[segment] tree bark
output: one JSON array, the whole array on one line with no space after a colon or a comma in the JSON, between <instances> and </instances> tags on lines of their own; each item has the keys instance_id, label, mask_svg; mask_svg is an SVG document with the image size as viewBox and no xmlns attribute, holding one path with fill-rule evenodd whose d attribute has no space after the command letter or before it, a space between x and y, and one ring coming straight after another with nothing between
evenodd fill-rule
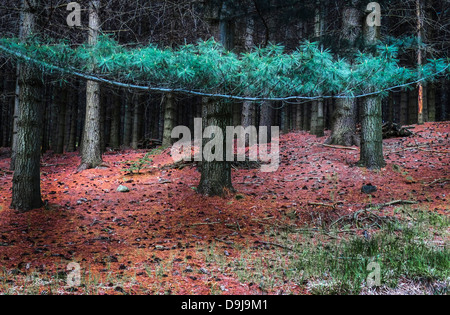
<instances>
[{"instance_id":1,"label":"tree bark","mask_svg":"<svg viewBox=\"0 0 450 315\"><path fill-rule=\"evenodd\" d=\"M58 135L55 151L56 154L63 154L64 152L66 121L66 116L67 98L68 94L66 86L59 90L58 97L58 102L57 100L58 111L58 130L56 134Z\"/></svg>"},{"instance_id":2,"label":"tree bark","mask_svg":"<svg viewBox=\"0 0 450 315\"><path fill-rule=\"evenodd\" d=\"M120 117L121 101L120 96L116 95L113 96L112 105L111 122L110 143L110 147L114 150L118 149L120 146Z\"/></svg>"},{"instance_id":3,"label":"tree bark","mask_svg":"<svg viewBox=\"0 0 450 315\"><path fill-rule=\"evenodd\" d=\"M226 128L233 125L233 103L222 100L216 100L209 98L203 98L203 125L207 127L213 126L221 129L223 134L223 156L222 161L209 161L203 155L201 177L198 189L198 193L208 196L223 196L230 192L234 191L231 179L231 161L226 161ZM225 50L230 51L234 49L234 22L230 17L231 14L224 0L221 12L219 27L221 42Z\"/></svg>"},{"instance_id":4,"label":"tree bark","mask_svg":"<svg viewBox=\"0 0 450 315\"><path fill-rule=\"evenodd\" d=\"M423 63L423 54L421 46L423 41L423 15L422 11L423 7L422 0L416 0L417 27L418 50L417 55L417 64L420 70ZM424 124L425 120L424 105L424 87L422 82L418 82L418 125ZM418 72L421 74L421 71Z\"/></svg>"},{"instance_id":5,"label":"tree bark","mask_svg":"<svg viewBox=\"0 0 450 315\"><path fill-rule=\"evenodd\" d=\"M219 128L223 131L223 157L222 161L206 161L205 156L203 158L201 169L201 179L198 188L198 193L208 196L224 196L229 192L233 192L234 190L231 177L231 162L226 161L226 130L227 126L231 126L232 121L231 108L232 108L230 103L225 101L215 100L205 97L203 105L203 126L215 126ZM205 139L204 144L208 141Z\"/></svg>"},{"instance_id":6,"label":"tree bark","mask_svg":"<svg viewBox=\"0 0 450 315\"><path fill-rule=\"evenodd\" d=\"M140 139L141 138L142 116L142 107L140 103L140 99L139 95L135 94L133 97L133 103L134 107L133 116L133 123L132 136L131 147L135 150L138 148Z\"/></svg>"},{"instance_id":7,"label":"tree bark","mask_svg":"<svg viewBox=\"0 0 450 315\"><path fill-rule=\"evenodd\" d=\"M341 99L337 101L337 105L335 111L332 125L331 136L325 143L329 145L350 146L360 146L360 141L356 133L356 110L357 102L353 99Z\"/></svg>"},{"instance_id":8,"label":"tree bark","mask_svg":"<svg viewBox=\"0 0 450 315\"><path fill-rule=\"evenodd\" d=\"M86 114L84 132L81 158L82 160L79 170L94 168L98 166L103 162L102 158L101 137L101 128L100 117L101 113L100 94L100 83L88 80L86 90ZM93 46L97 44L100 27L99 14L100 0L94 0L90 2L89 11L89 31L88 44ZM92 65L90 70L95 71Z\"/></svg>"},{"instance_id":9,"label":"tree bark","mask_svg":"<svg viewBox=\"0 0 450 315\"><path fill-rule=\"evenodd\" d=\"M129 147L131 143L132 125L132 105L130 100L131 96L128 92L125 97L125 106L124 125L123 140L123 144L125 147ZM155 122L155 123L157 127L157 122ZM154 137L157 138L157 136Z\"/></svg>"},{"instance_id":10,"label":"tree bark","mask_svg":"<svg viewBox=\"0 0 450 315\"><path fill-rule=\"evenodd\" d=\"M450 110L449 101L450 99L448 94L449 88L450 90L449 82L444 76L441 80L441 90L440 111L440 120L445 122L448 118L448 111Z\"/></svg>"},{"instance_id":11,"label":"tree bark","mask_svg":"<svg viewBox=\"0 0 450 315\"><path fill-rule=\"evenodd\" d=\"M42 206L41 190L40 185L40 165L42 122L42 106L43 84L39 75L36 69L26 64L22 64L20 68L19 77L19 102L17 126L16 151L15 165L12 188L12 199L11 208L20 212L24 212L39 208ZM35 12L40 12L39 9L41 4L39 0L27 0L22 3L23 12L22 25L23 38L26 38L32 34L36 27L36 19Z\"/></svg>"},{"instance_id":12,"label":"tree bark","mask_svg":"<svg viewBox=\"0 0 450 315\"><path fill-rule=\"evenodd\" d=\"M378 96L369 96L364 99L362 108L361 135L360 166L370 169L380 169L386 166L383 153L383 132L382 127L383 123L382 106L382 99ZM379 27L366 25L364 29L365 45L371 46L375 45L379 39L380 35L380 31ZM372 89L367 92L374 92Z\"/></svg>"},{"instance_id":13,"label":"tree bark","mask_svg":"<svg viewBox=\"0 0 450 315\"><path fill-rule=\"evenodd\" d=\"M259 126L262 127L267 127L267 133L268 131L267 138L267 142L270 143L271 141L271 136L272 116L272 108L269 102L263 102L262 104L261 102L260 118L260 122ZM259 136L260 142L258 143L262 144L263 137Z\"/></svg>"},{"instance_id":14,"label":"tree bark","mask_svg":"<svg viewBox=\"0 0 450 315\"><path fill-rule=\"evenodd\" d=\"M428 92L428 121L433 122L437 121L436 120L436 86L433 84L432 83L429 87Z\"/></svg>"},{"instance_id":15,"label":"tree bark","mask_svg":"<svg viewBox=\"0 0 450 315\"><path fill-rule=\"evenodd\" d=\"M346 146L359 145L359 142L356 133L356 114L357 104L356 99L352 98L346 99L337 99L331 135L329 139L328 138L325 144ZM358 8L360 1L356 0L351 2L351 6L346 7L343 12L343 17L342 40L348 42L348 48L346 52L349 56L349 58L352 58L356 51L356 41L360 35L362 30L362 13Z\"/></svg>"},{"instance_id":16,"label":"tree bark","mask_svg":"<svg viewBox=\"0 0 450 315\"><path fill-rule=\"evenodd\" d=\"M400 124L403 126L408 124L408 95L406 89L402 89L400 96Z\"/></svg>"},{"instance_id":17,"label":"tree bark","mask_svg":"<svg viewBox=\"0 0 450 315\"><path fill-rule=\"evenodd\" d=\"M175 107L175 102L173 93L167 93L165 96L165 100L164 123L164 128L163 141L162 146L164 147L168 147L172 145L173 144L172 133L173 130L175 126L175 119L174 115L175 111L174 105Z\"/></svg>"}]
</instances>

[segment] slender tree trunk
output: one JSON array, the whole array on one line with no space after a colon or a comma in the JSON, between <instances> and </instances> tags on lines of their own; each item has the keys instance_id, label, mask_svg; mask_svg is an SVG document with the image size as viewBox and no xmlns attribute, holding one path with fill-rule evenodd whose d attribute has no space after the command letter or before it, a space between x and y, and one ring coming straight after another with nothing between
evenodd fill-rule
<instances>
[{"instance_id":1,"label":"slender tree trunk","mask_svg":"<svg viewBox=\"0 0 450 315\"><path fill-rule=\"evenodd\" d=\"M319 137L323 137L325 128L324 111L324 103L323 99L317 100L319 101L314 101L312 105L311 124L311 134ZM324 31L325 24L324 17L324 7L321 0L316 0L315 25L315 37L321 42Z\"/></svg>"},{"instance_id":2,"label":"slender tree trunk","mask_svg":"<svg viewBox=\"0 0 450 315\"><path fill-rule=\"evenodd\" d=\"M87 80L86 97L86 113L82 151L81 158L83 159L79 170L94 168L98 166L102 163L101 132L101 128L100 117L101 113L100 94L100 84L97 82ZM89 45L97 45L100 27L99 14L100 0L94 0L90 2L89 11L89 34L88 41ZM92 72L96 70L91 67Z\"/></svg>"},{"instance_id":3,"label":"slender tree trunk","mask_svg":"<svg viewBox=\"0 0 450 315\"><path fill-rule=\"evenodd\" d=\"M433 84L432 83L429 87L428 92L428 121L433 122L437 121L436 120L436 86Z\"/></svg>"},{"instance_id":4,"label":"slender tree trunk","mask_svg":"<svg viewBox=\"0 0 450 315\"><path fill-rule=\"evenodd\" d=\"M417 27L417 34L418 44L417 62L419 69L422 67L423 61L423 54L421 46L423 41L423 15L422 11L423 7L422 4L422 0L416 0ZM425 120L424 107L424 87L422 82L419 82L418 87L418 124L424 124Z\"/></svg>"},{"instance_id":5,"label":"slender tree trunk","mask_svg":"<svg viewBox=\"0 0 450 315\"><path fill-rule=\"evenodd\" d=\"M442 83L441 90L440 111L440 120L445 122L448 118L448 111L450 110L449 101L449 95L448 95L450 88L449 82L445 77L441 79L441 85Z\"/></svg>"},{"instance_id":6,"label":"slender tree trunk","mask_svg":"<svg viewBox=\"0 0 450 315\"><path fill-rule=\"evenodd\" d=\"M255 102L245 101L242 107L242 121L241 123L244 128L255 125L256 106L255 108ZM254 40L255 22L253 18L248 18L247 23L245 38L245 50L250 51L254 46ZM250 137L246 136L246 146L250 145L249 144L249 138Z\"/></svg>"},{"instance_id":7,"label":"slender tree trunk","mask_svg":"<svg viewBox=\"0 0 450 315\"><path fill-rule=\"evenodd\" d=\"M77 141L77 133L78 111L78 107L79 103L78 94L80 94L76 91L71 91L71 99L70 122L70 128L68 140L67 152L74 152L76 151Z\"/></svg>"},{"instance_id":8,"label":"slender tree trunk","mask_svg":"<svg viewBox=\"0 0 450 315\"><path fill-rule=\"evenodd\" d=\"M141 138L142 116L142 107L140 103L140 99L139 95L135 94L133 97L133 103L134 107L133 116L133 121L132 138L131 147L135 150L138 148L140 139Z\"/></svg>"},{"instance_id":9,"label":"slender tree trunk","mask_svg":"<svg viewBox=\"0 0 450 315\"><path fill-rule=\"evenodd\" d=\"M303 130L303 106L301 105L296 105L297 110L296 113L296 129L299 130Z\"/></svg>"},{"instance_id":10,"label":"slender tree trunk","mask_svg":"<svg viewBox=\"0 0 450 315\"><path fill-rule=\"evenodd\" d=\"M58 111L58 130L56 134L58 135L55 151L56 154L63 154L64 152L65 135L66 119L66 114L67 98L68 94L66 86L59 90L58 97L58 102L57 100Z\"/></svg>"},{"instance_id":11,"label":"slender tree trunk","mask_svg":"<svg viewBox=\"0 0 450 315\"><path fill-rule=\"evenodd\" d=\"M111 148L114 150L118 149L120 146L120 117L121 101L120 96L116 95L113 96L112 105L111 122L110 143Z\"/></svg>"},{"instance_id":12,"label":"slender tree trunk","mask_svg":"<svg viewBox=\"0 0 450 315\"><path fill-rule=\"evenodd\" d=\"M20 86L19 82L20 70L20 64L17 65L16 74L17 75L16 82L15 94L14 103L13 126L12 139L12 144L11 159L10 170L14 170L15 168L15 164L17 148L17 140L18 126L17 126L19 111L19 104Z\"/></svg>"},{"instance_id":13,"label":"slender tree trunk","mask_svg":"<svg viewBox=\"0 0 450 315\"><path fill-rule=\"evenodd\" d=\"M164 128L163 141L162 146L164 147L168 147L172 145L173 143L172 135L171 135L173 130L175 127L175 120L174 113L175 107L174 109L175 103L174 96L172 93L168 93L163 97L165 97L165 101L164 122Z\"/></svg>"},{"instance_id":14,"label":"slender tree trunk","mask_svg":"<svg viewBox=\"0 0 450 315\"><path fill-rule=\"evenodd\" d=\"M404 89L402 89L400 96L400 123L402 126L408 124L408 95L406 90Z\"/></svg>"},{"instance_id":15,"label":"slender tree trunk","mask_svg":"<svg viewBox=\"0 0 450 315\"><path fill-rule=\"evenodd\" d=\"M418 122L418 89L414 89L409 91L409 98L408 111L409 121L409 125L417 124Z\"/></svg>"},{"instance_id":16,"label":"slender tree trunk","mask_svg":"<svg viewBox=\"0 0 450 315\"><path fill-rule=\"evenodd\" d=\"M40 186L40 165L42 122L42 98L43 84L39 75L36 69L26 64L22 64L20 68L19 81L20 88L18 118L17 123L16 154L12 190L12 199L11 208L23 212L42 207L41 189ZM36 27L36 17L34 12L40 12L39 8L41 4L39 0L27 0L22 3L23 12L22 27L23 38L26 38L32 34Z\"/></svg>"},{"instance_id":17,"label":"slender tree trunk","mask_svg":"<svg viewBox=\"0 0 450 315\"><path fill-rule=\"evenodd\" d=\"M125 107L124 126L123 139L123 143L125 147L130 147L131 142L132 124L132 105L130 100L131 96L127 92L125 99ZM154 137L157 138L157 136Z\"/></svg>"}]
</instances>

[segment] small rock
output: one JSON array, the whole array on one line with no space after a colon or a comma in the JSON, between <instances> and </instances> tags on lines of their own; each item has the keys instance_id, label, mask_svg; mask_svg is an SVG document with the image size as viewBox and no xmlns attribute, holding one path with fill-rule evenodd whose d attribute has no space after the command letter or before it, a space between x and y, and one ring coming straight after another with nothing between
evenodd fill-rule
<instances>
[{"instance_id":1,"label":"small rock","mask_svg":"<svg viewBox=\"0 0 450 315\"><path fill-rule=\"evenodd\" d=\"M361 192L366 194L370 194L375 192L377 191L377 187L370 184L368 185L366 185L362 187Z\"/></svg>"},{"instance_id":2,"label":"small rock","mask_svg":"<svg viewBox=\"0 0 450 315\"><path fill-rule=\"evenodd\" d=\"M117 190L117 192L123 193L127 193L130 192L129 188L125 186L121 185L120 185Z\"/></svg>"},{"instance_id":3,"label":"small rock","mask_svg":"<svg viewBox=\"0 0 450 315\"><path fill-rule=\"evenodd\" d=\"M201 273L206 275L210 273L209 272L208 270L204 268L201 268L199 269L200 273Z\"/></svg>"}]
</instances>

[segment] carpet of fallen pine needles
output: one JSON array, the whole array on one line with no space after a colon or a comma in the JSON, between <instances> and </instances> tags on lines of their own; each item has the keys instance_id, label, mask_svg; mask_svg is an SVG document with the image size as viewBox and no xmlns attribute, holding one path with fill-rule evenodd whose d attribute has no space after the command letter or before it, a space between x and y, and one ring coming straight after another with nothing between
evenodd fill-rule
<instances>
[{"instance_id":1,"label":"carpet of fallen pine needles","mask_svg":"<svg viewBox=\"0 0 450 315\"><path fill-rule=\"evenodd\" d=\"M195 165L188 165L182 169L169 167L173 162L167 150L154 158L154 168L144 170L138 175L130 175L123 171L124 162L141 158L146 151L107 152L103 159L110 167L76 173L80 160L77 154L45 155L42 160L42 194L46 204L45 208L20 215L10 209L12 173L7 171L10 161L6 153L0 156L0 281L0 291L7 287L10 294L27 292L30 274L36 279L32 293L41 294L246 294L303 294L308 293L302 284L283 281L269 289L264 289L257 283L240 281L234 269L230 268L232 262L243 258L242 250L247 253L246 259L268 256L271 251L280 249L268 230L284 227L295 228L312 227L329 224L371 205L385 205L378 210L380 215L393 216L395 205L389 206L388 202L400 200L417 202L416 207L445 215L450 214L450 123L436 123L413 127L414 137L385 140L386 167L379 172L358 168L359 150L346 150L321 146L326 138L317 138L306 133L290 133L281 137L282 165L276 173L262 173L255 169L233 170L233 182L237 193L224 198L208 198L198 195L195 189L201 177ZM84 286L65 289L63 280L69 262L80 263ZM371 184L379 189L370 196L361 192L362 185ZM131 192L121 194L115 190L121 185L127 186ZM208 256L212 251L219 257L209 260ZM54 283L59 274L61 278L59 286Z\"/></svg>"}]
</instances>

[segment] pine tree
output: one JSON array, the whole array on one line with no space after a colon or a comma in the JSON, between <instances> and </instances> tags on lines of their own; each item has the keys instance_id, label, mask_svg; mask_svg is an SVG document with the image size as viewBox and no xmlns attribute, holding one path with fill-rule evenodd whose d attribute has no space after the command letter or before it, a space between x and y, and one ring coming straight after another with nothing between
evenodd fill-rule
<instances>
[{"instance_id":1,"label":"pine tree","mask_svg":"<svg viewBox=\"0 0 450 315\"><path fill-rule=\"evenodd\" d=\"M42 99L43 83L41 78L38 73L38 69L32 65L22 63L20 67L18 80L20 87L18 107L16 148L12 192L12 199L11 208L19 211L24 212L39 208L42 206L41 190L40 185L40 166L42 123ZM21 26L22 38L27 39L35 34L38 17L35 13L40 12L41 6L40 0L27 0L22 2L22 22Z\"/></svg>"},{"instance_id":2,"label":"pine tree","mask_svg":"<svg viewBox=\"0 0 450 315\"><path fill-rule=\"evenodd\" d=\"M101 131L100 116L101 112L100 95L100 83L88 80L86 90L86 112L81 159L82 161L79 170L94 168L102 164ZM93 47L97 44L99 35L100 27L99 15L100 1L98 0L90 1L89 12L89 31L88 44ZM95 71L93 66L88 66L91 73Z\"/></svg>"}]
</instances>

